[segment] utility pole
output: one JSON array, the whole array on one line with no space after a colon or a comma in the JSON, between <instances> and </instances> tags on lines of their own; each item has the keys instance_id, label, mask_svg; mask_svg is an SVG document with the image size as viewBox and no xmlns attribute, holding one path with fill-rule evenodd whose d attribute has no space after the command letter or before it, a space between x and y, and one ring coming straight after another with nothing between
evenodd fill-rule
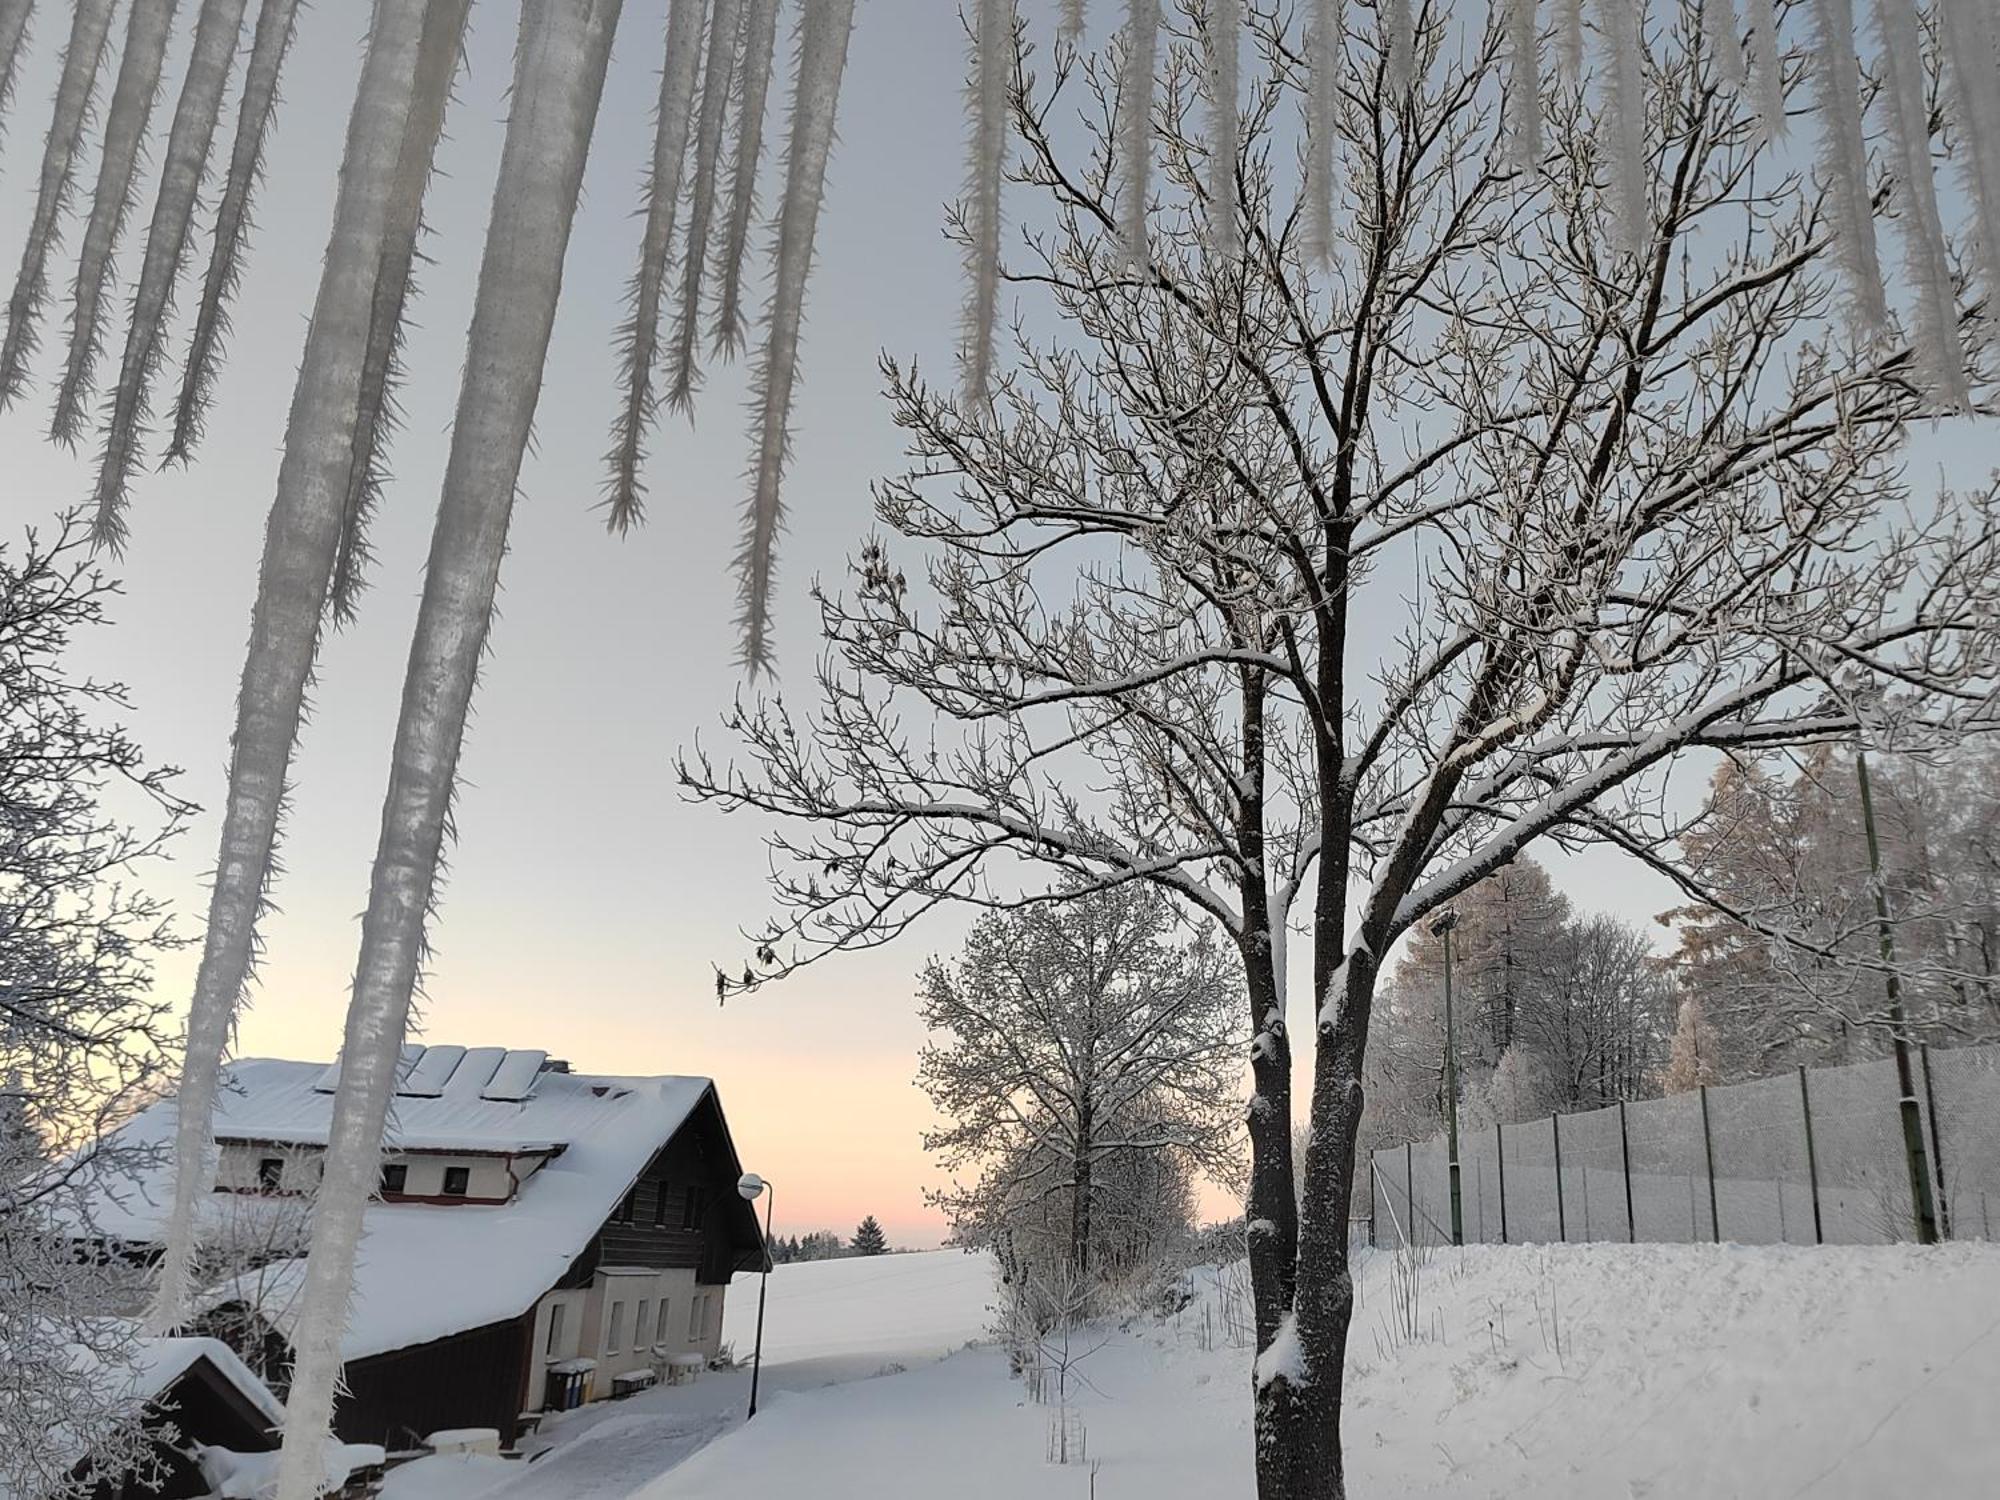
<instances>
[{"instance_id":1,"label":"utility pole","mask_svg":"<svg viewBox=\"0 0 2000 1500\"><path fill-rule=\"evenodd\" d=\"M1857 745L1856 768L1869 861L1870 878L1878 924L1880 956L1884 965L1894 1053L1900 1093L1899 1107L1918 1238L1921 1244L1936 1244L1939 1238L1919 1105L1917 1101L1895 955L1893 932L1881 869L1880 852L1870 782L1865 755Z\"/></svg>"},{"instance_id":2,"label":"utility pole","mask_svg":"<svg viewBox=\"0 0 2000 1500\"><path fill-rule=\"evenodd\" d=\"M1457 912L1447 909L1432 922L1431 931L1442 938L1444 971L1444 1029L1445 1093L1452 1242L1455 1246L1464 1244L1458 1118L1458 1096L1452 980L1452 932L1457 922Z\"/></svg>"}]
</instances>

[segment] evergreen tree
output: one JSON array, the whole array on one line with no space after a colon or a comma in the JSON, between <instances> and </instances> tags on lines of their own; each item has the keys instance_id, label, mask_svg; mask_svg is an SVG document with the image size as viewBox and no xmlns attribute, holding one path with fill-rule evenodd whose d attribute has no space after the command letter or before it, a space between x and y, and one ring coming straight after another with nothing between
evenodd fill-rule
<instances>
[{"instance_id":1,"label":"evergreen tree","mask_svg":"<svg viewBox=\"0 0 2000 1500\"><path fill-rule=\"evenodd\" d=\"M886 1253L889 1248L883 1231L874 1216L869 1215L860 1223L851 1241L852 1253L862 1256L874 1256Z\"/></svg>"}]
</instances>

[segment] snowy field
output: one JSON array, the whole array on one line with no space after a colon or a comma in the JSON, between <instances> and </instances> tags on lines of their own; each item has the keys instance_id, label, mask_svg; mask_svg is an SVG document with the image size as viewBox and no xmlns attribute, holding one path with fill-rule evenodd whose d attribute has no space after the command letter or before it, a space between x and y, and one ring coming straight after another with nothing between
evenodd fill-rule
<instances>
[{"instance_id":1,"label":"snowy field","mask_svg":"<svg viewBox=\"0 0 2000 1500\"><path fill-rule=\"evenodd\" d=\"M1367 1258L1351 1353L1347 1424L1352 1488L1357 1500L1423 1496L1858 1500L1896 1493L1951 1500L1993 1495L2000 1462L1992 1392L2000 1387L2000 1249L1970 1244L1937 1249L1590 1245L1431 1252L1409 1297L1397 1295L1393 1257ZM1052 1409L1032 1404L993 1347L961 1348L985 1326L991 1291L983 1262L945 1253L783 1268L772 1277L763 1408L753 1426L741 1424L742 1377L733 1374L580 1414L535 1465L431 1460L391 1476L390 1499L785 1500L1015 1500L1090 1496L1091 1468L1047 1464ZM1240 1345L1240 1277L1205 1278L1199 1300L1176 1317L1090 1335L1075 1402L1099 1500L1220 1500L1249 1494L1248 1349ZM756 1299L732 1292L728 1334L745 1349Z\"/></svg>"}]
</instances>

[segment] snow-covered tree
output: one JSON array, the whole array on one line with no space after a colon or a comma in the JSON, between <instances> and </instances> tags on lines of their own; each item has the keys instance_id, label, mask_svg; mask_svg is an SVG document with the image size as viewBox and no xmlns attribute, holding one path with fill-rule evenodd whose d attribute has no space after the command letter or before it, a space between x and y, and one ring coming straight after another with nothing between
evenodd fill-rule
<instances>
[{"instance_id":1,"label":"snow-covered tree","mask_svg":"<svg viewBox=\"0 0 2000 1500\"><path fill-rule=\"evenodd\" d=\"M1219 925L1242 959L1252 1040L1250 1251L1258 1351L1255 1458L1263 1500L1344 1495L1339 1413L1353 1293L1345 1229L1379 978L1399 937L1543 839L1602 842L1664 870L1679 858L1664 772L1691 751L1834 740L1872 726L1867 683L1896 681L1908 720L1944 732L1982 716L2000 659L2000 503L1993 492L1912 497L1900 465L1908 425L1930 408L1906 337L1858 338L1834 314L1848 262L1829 237L1826 189L1770 147L1770 125L1720 79L1699 2L1684 0L1621 30L1614 89L1549 93L1541 156L1516 169L1503 107L1506 36L1435 4L1353 13L1335 57L1336 253L1321 264L1283 172L1311 85L1297 8L1250 8L1255 51L1229 203L1211 201L1199 31L1167 19L1147 131L1133 130L1113 72L1056 57L1012 99L1020 177L1038 200L1006 280L1030 306L990 408L969 409L900 360L884 364L912 467L883 484L852 592L821 597L827 651L812 715L766 697L728 716L741 760L688 753L681 774L693 796L775 818L777 916L758 936L753 983L894 934L943 900L1006 901L1032 868L1101 886L1147 881ZM1144 243L1135 245L1125 163L1135 134L1149 140L1157 170ZM1316 1052L1304 1161L1292 1152L1294 1046ZM1309 941L1295 1009L1288 956L1295 924ZM1240 220L1243 253L1219 254L1219 214Z\"/></svg>"},{"instance_id":2,"label":"snow-covered tree","mask_svg":"<svg viewBox=\"0 0 2000 1500\"><path fill-rule=\"evenodd\" d=\"M1184 1205L1192 1172L1225 1176L1234 1163L1242 1108L1237 1082L1242 1032L1236 969L1206 931L1183 939L1174 903L1160 891L1137 885L1086 890L985 917L975 924L956 966L932 961L919 980L920 1014L932 1037L920 1055L919 1082L943 1121L923 1143L959 1180L933 1196L962 1242L987 1246L1006 1234L1022 1255L1066 1263L1078 1283L1086 1283L1105 1245L1125 1241L1168 1200ZM1149 1170L1148 1161L1180 1164L1181 1172Z\"/></svg>"},{"instance_id":3,"label":"snow-covered tree","mask_svg":"<svg viewBox=\"0 0 2000 1500\"><path fill-rule=\"evenodd\" d=\"M91 1215L102 1194L157 1164L150 1151L115 1138L116 1127L166 1087L176 1030L168 1001L152 989L152 964L174 941L163 906L134 883L191 812L173 793L173 770L147 765L140 749L113 720L126 706L121 688L80 676L67 656L75 635L103 623L117 587L90 563L86 526L70 516L51 535L0 548L0 1352L0 1492L59 1500L92 1490L70 1472L86 1452L104 1472L149 1471L129 1369L144 1279L100 1234Z\"/></svg>"},{"instance_id":4,"label":"snow-covered tree","mask_svg":"<svg viewBox=\"0 0 2000 1500\"><path fill-rule=\"evenodd\" d=\"M1666 1094L1682 1093L1720 1081L1719 1057L1714 1030L1706 1019L1704 1003L1698 994L1689 994L1682 999L1679 1006L1668 1059L1660 1074L1660 1090Z\"/></svg>"},{"instance_id":5,"label":"snow-covered tree","mask_svg":"<svg viewBox=\"0 0 2000 1500\"><path fill-rule=\"evenodd\" d=\"M883 1230L873 1215L867 1215L858 1225L851 1239L851 1252L857 1256L877 1256L887 1253L889 1247Z\"/></svg>"}]
</instances>

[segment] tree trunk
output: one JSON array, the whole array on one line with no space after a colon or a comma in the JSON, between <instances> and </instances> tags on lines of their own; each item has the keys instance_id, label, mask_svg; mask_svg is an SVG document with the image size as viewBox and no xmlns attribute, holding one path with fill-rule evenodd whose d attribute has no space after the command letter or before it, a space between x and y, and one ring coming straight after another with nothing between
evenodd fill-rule
<instances>
[{"instance_id":1,"label":"tree trunk","mask_svg":"<svg viewBox=\"0 0 2000 1500\"><path fill-rule=\"evenodd\" d=\"M1080 1286L1090 1271L1091 1198L1092 1194L1093 1120L1090 1105L1086 1102L1079 1112L1077 1142L1072 1171L1073 1189L1071 1228L1070 1264Z\"/></svg>"}]
</instances>

